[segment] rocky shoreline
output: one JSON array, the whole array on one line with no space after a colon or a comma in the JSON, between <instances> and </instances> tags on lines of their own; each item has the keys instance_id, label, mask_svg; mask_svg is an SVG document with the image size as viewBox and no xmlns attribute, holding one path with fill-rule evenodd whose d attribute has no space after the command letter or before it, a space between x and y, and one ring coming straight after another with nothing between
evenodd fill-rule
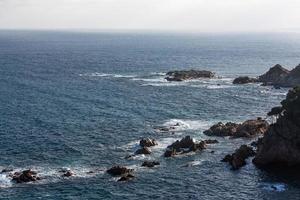
<instances>
[{"instance_id":1,"label":"rocky shoreline","mask_svg":"<svg viewBox=\"0 0 300 200\"><path fill-rule=\"evenodd\" d=\"M268 115L277 119L275 123L269 124L266 119L259 118L248 120L242 123L226 122L228 123L219 122L203 132L207 137L229 137L229 139L243 138L252 140L260 136L258 140L251 143L255 148L247 145L243 145L238 148L231 154L226 155L221 161L229 164L232 170L237 170L247 164L246 160L251 157L254 157L253 162L258 168L269 168L278 166L291 167L300 166L300 87L295 87L288 92L286 99L281 102L281 106L272 108ZM300 65L290 71L279 65L276 65L267 72L257 78L241 77L234 80L233 84L242 84L260 82L264 85L271 85L281 87L290 87L300 83ZM209 139L197 141L188 135L176 141L168 146L162 156L164 158L175 158L181 155L187 155L191 153L201 152L209 148L210 145L219 143L214 139ZM208 71L201 71L191 70L189 71L176 71L168 72L165 80L172 81L181 81L200 78L213 78L215 74ZM11 173L14 170L5 169L0 173L6 174L16 183L20 183L35 182L44 179L35 171L30 169ZM119 165L117 165L106 170L107 174L118 178L119 182L135 180L134 169ZM130 158L140 155L147 155L152 154L152 148L159 144L154 138L142 138L139 142L139 148L126 158ZM139 165L146 168L154 168L159 166L160 162L156 160L147 160ZM181 124L177 123L168 128L164 127L158 127L157 130L164 132L172 132ZM59 171L62 177L67 178L76 175L72 170L68 169Z\"/></svg>"}]
</instances>

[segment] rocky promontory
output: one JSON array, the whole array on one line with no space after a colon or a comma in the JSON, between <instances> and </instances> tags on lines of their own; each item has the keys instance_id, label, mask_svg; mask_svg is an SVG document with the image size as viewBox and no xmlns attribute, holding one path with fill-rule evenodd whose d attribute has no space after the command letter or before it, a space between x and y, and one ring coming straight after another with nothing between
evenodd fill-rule
<instances>
[{"instance_id":1,"label":"rocky promontory","mask_svg":"<svg viewBox=\"0 0 300 200\"><path fill-rule=\"evenodd\" d=\"M253 163L259 167L289 166L300 166L300 87L297 87L289 91L287 95L286 99L281 102L282 107L276 107L273 112L269 112L269 115L275 115L277 119L276 123L272 124L258 144L256 157L253 159Z\"/></svg>"},{"instance_id":2,"label":"rocky promontory","mask_svg":"<svg viewBox=\"0 0 300 200\"><path fill-rule=\"evenodd\" d=\"M194 79L205 78L212 78L216 75L213 72L204 70L181 70L179 71L171 71L167 72L167 76L165 79L168 81L181 81Z\"/></svg>"}]
</instances>

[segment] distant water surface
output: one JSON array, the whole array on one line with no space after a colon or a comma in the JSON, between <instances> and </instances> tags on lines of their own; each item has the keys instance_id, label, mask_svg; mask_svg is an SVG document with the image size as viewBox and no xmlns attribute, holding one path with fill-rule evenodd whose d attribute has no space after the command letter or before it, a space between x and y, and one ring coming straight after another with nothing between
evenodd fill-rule
<instances>
[{"instance_id":1,"label":"distant water surface","mask_svg":"<svg viewBox=\"0 0 300 200\"><path fill-rule=\"evenodd\" d=\"M190 199L300 199L300 183L298 178L286 175L276 176L257 169L248 161L249 165L238 171L231 171L225 163L220 162L224 155L231 152L241 144L252 142L245 140L232 140L219 138L220 144L212 145L204 152L172 159L164 159L162 155L167 145L188 134L197 139L207 138L201 132L218 121L241 122L248 119L265 116L272 107L278 105L285 97L287 89L275 89L254 84L239 86L231 83L234 78L240 75L256 76L262 74L272 66L278 63L290 69L300 63L300 34L198 34L96 33L29 31L0 31L0 170L10 167L16 170L31 168L36 170L47 178L39 182L19 185L13 184L4 174L0 174L0 199ZM167 71L176 69L203 69L215 72L219 78L173 83L164 80L164 75ZM115 179L103 172L114 164L122 164L135 169L136 180L126 183L117 183ZM159 145L153 148L153 155L127 160L123 158L136 150L139 139L143 137L152 137L158 140ZM156 132L154 126L169 126L177 123L181 124L173 134ZM152 169L140 168L141 162L153 158L162 162L159 167ZM72 169L76 174L73 178L63 179L57 171L63 167ZM88 174L92 170L97 173Z\"/></svg>"}]
</instances>

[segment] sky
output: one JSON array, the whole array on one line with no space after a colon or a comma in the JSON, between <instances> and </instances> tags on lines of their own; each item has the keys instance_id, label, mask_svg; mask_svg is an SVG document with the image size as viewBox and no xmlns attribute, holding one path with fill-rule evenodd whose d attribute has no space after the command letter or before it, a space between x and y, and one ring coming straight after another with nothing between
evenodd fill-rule
<instances>
[{"instance_id":1,"label":"sky","mask_svg":"<svg viewBox=\"0 0 300 200\"><path fill-rule=\"evenodd\" d=\"M0 29L78 29L101 30L144 30L177 31L210 32L286 32L284 31L300 32L300 0L0 0Z\"/></svg>"}]
</instances>

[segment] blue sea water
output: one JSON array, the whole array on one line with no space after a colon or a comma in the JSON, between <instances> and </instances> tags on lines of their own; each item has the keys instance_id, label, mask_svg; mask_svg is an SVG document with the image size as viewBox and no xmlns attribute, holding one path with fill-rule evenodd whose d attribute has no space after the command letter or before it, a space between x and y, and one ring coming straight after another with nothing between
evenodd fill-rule
<instances>
[{"instance_id":1,"label":"blue sea water","mask_svg":"<svg viewBox=\"0 0 300 200\"><path fill-rule=\"evenodd\" d=\"M188 135L200 140L206 138L202 131L218 121L228 121L239 122L258 117L265 117L267 112L285 98L288 89L284 88L278 90L256 84L242 85L232 85L232 79L240 75L258 76L277 63L281 64L291 69L300 63L300 35L294 34L185 34L163 33L104 33L28 31L0 31L0 169L11 168L18 170L31 168L38 171L44 179L36 183L22 184L15 184L4 174L0 174L0 199L191 199L300 199L300 183L298 178L287 175L274 175L255 168L249 159L247 166L238 171L231 171L227 164L219 161L227 154L231 152L240 145L252 141L239 139L234 140L218 138L219 144L213 145L203 152L181 157L167 159L162 157L165 148L175 140ZM215 79L170 83L164 80L164 75L167 71L177 69L203 69L213 71L219 76ZM117 164L128 166L135 169L135 179L127 183L120 183L105 173L106 169ZM159 145L152 149L153 155L128 159L123 158L135 151L139 141L142 137L151 137L157 139ZM143 160L156 159L162 163L158 168L148 169L140 167ZM155 126L169 126L180 123L174 134L156 132ZM69 168L77 174L71 178L62 178L58 171L62 168ZM92 169L95 174L88 174Z\"/></svg>"}]
</instances>

